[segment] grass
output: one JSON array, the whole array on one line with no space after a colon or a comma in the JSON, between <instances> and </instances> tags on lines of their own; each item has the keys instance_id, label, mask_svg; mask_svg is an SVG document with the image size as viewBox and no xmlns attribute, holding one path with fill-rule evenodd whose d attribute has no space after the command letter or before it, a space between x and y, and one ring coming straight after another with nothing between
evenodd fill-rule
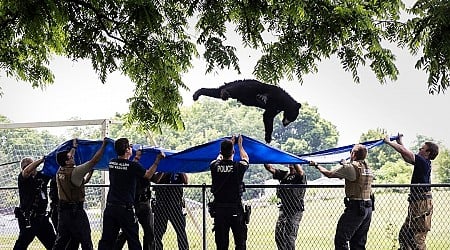
<instances>
[{"instance_id":1,"label":"grass","mask_svg":"<svg viewBox=\"0 0 450 250\"><path fill-rule=\"evenodd\" d=\"M305 203L306 208L300 226L297 239L297 249L334 249L333 240L337 222L344 209L342 192L336 193L332 196L309 189L306 195L307 199ZM367 249L398 249L397 234L407 214L407 193L386 192L376 193L376 209L373 214L371 226L368 237ZM259 206L253 204L251 220L248 226L248 239L247 243L248 249L276 249L274 237L275 224L278 216L277 206L268 204ZM449 207L450 192L443 190L433 191L434 207L432 230L428 233L427 242L428 249L450 249L450 241L449 232L450 218L447 211ZM202 211L189 211L186 228L191 249L203 249L202 220ZM177 249L176 234L170 225L163 239L165 249ZM12 249L17 236L7 232L2 232L0 236L0 249ZM207 215L206 220L206 237L207 249L215 249L214 236L212 232L212 219ZM101 236L101 227L92 229L92 237L95 249ZM35 239L28 249L42 249L42 245ZM233 245L233 240L230 233L230 249ZM17 223L14 219L11 223Z\"/></svg>"}]
</instances>

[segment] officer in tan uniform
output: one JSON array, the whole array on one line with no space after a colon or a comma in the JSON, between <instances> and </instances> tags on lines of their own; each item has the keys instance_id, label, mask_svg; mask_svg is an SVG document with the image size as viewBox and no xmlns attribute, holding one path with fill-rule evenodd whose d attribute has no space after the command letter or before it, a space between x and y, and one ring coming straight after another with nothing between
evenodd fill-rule
<instances>
[{"instance_id":1,"label":"officer in tan uniform","mask_svg":"<svg viewBox=\"0 0 450 250\"><path fill-rule=\"evenodd\" d=\"M371 186L374 177L372 171L365 161L367 154L367 148L361 144L356 144L352 149L349 163L342 161L342 166L334 170L329 170L319 165L311 160L310 165L315 167L323 174L329 178L336 178L345 179L345 192L346 196L344 202L346 207L338 222L334 242L336 250L347 249L364 249L367 241L367 236L372 217L373 203L371 199Z\"/></svg>"},{"instance_id":2,"label":"officer in tan uniform","mask_svg":"<svg viewBox=\"0 0 450 250\"><path fill-rule=\"evenodd\" d=\"M93 249L90 226L88 218L83 206L85 198L85 183L91 178L87 175L101 159L107 144L107 138L104 138L102 145L95 154L92 159L78 166L75 166L74 156L77 148L77 140L74 138L72 149L68 151L62 151L57 153L57 161L60 166L56 178L57 183L59 200L58 209L59 216L57 230L57 236L53 250L65 249L70 239L80 242L83 250Z\"/></svg>"}]
</instances>

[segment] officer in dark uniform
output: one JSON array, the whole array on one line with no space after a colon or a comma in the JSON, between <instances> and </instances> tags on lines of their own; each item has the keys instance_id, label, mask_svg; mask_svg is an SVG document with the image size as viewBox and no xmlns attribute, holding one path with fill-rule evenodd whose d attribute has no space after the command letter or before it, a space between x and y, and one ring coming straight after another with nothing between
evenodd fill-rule
<instances>
[{"instance_id":1,"label":"officer in dark uniform","mask_svg":"<svg viewBox=\"0 0 450 250\"><path fill-rule=\"evenodd\" d=\"M58 193L56 180L56 176L54 176L50 181L49 191L50 205L50 215L51 221L54 227L55 231L57 230L58 220L58 211L57 211L59 199L58 197Z\"/></svg>"},{"instance_id":2,"label":"officer in dark uniform","mask_svg":"<svg viewBox=\"0 0 450 250\"><path fill-rule=\"evenodd\" d=\"M139 178L136 183L135 207L135 211L137 219L143 230L143 250L151 250L155 249L154 230L154 217L150 203L151 199L151 184L149 179L143 178ZM126 235L121 231L118 236L114 248L116 250L122 249L126 241ZM139 161L139 156L134 157L134 161ZM150 181L156 182L154 180L155 174Z\"/></svg>"},{"instance_id":3,"label":"officer in dark uniform","mask_svg":"<svg viewBox=\"0 0 450 250\"><path fill-rule=\"evenodd\" d=\"M127 138L121 138L116 140L114 145L118 158L112 159L109 163L109 177L110 185L107 197L107 203L103 215L103 227L102 236L99 242L98 250L108 250L113 249L120 230L123 232L127 240L129 250L141 250L142 248L139 240L139 236L138 232L139 228L134 210L135 195L136 189L136 183L138 178L143 178L150 179L154 174L159 163L165 156L164 152L160 152L151 166L146 170L137 162L128 160L132 154L132 148ZM139 149L136 154L136 157L139 157L141 153Z\"/></svg>"},{"instance_id":4,"label":"officer in dark uniform","mask_svg":"<svg viewBox=\"0 0 450 250\"><path fill-rule=\"evenodd\" d=\"M90 178L91 172L93 168L101 159L107 144L107 138L104 138L102 145L95 154L92 159L78 166L75 166L74 156L76 152L77 144L77 140L73 139L73 145L71 149L63 151L57 153L57 162L60 166L56 174L59 201L58 206L58 214L59 214L57 230L57 237L53 250L65 250L70 240L73 239L80 242L83 250L92 250L93 246L91 236L91 231L88 217L83 207L85 198L85 185Z\"/></svg>"},{"instance_id":5,"label":"officer in dark uniform","mask_svg":"<svg viewBox=\"0 0 450 250\"><path fill-rule=\"evenodd\" d=\"M277 196L281 201L279 205L279 214L275 230L275 240L279 250L295 250L295 242L297 237L299 225L303 215L304 207L304 198L306 190L304 187L296 188L281 188L277 188ZM264 164L264 166L273 176L273 178L279 180L280 184L307 184L307 181L305 173L299 164L288 164L289 171L274 168L271 164Z\"/></svg>"},{"instance_id":6,"label":"officer in dark uniform","mask_svg":"<svg viewBox=\"0 0 450 250\"><path fill-rule=\"evenodd\" d=\"M44 158L34 161L30 158L24 158L21 162L21 166L22 170L18 177L18 184L20 203L19 207L16 207L15 214L18 221L20 231L19 236L14 245L14 250L26 250L36 235L47 250L52 248L56 238L54 230L46 211L48 203L47 185L52 177L44 175L41 171L37 171L36 169L44 160Z\"/></svg>"},{"instance_id":7,"label":"officer in dark uniform","mask_svg":"<svg viewBox=\"0 0 450 250\"><path fill-rule=\"evenodd\" d=\"M49 188L50 188L49 192L50 204L50 217L55 231L57 231L58 221L58 205L59 201L57 185L56 179L56 175L51 179ZM78 250L79 248L79 241L76 240L72 238L69 241L68 245L66 246L66 250Z\"/></svg>"},{"instance_id":8,"label":"officer in dark uniform","mask_svg":"<svg viewBox=\"0 0 450 250\"><path fill-rule=\"evenodd\" d=\"M155 215L155 242L156 250L162 250L163 248L162 240L163 236L166 231L169 220L170 221L177 235L178 250L188 250L189 246L187 236L185 229L186 225L186 218L183 209L185 205L183 195L183 186L175 187L154 187L155 193L155 205L154 209ZM188 184L188 176L184 173L158 173L155 175L157 180L156 183L161 184Z\"/></svg>"},{"instance_id":9,"label":"officer in dark uniform","mask_svg":"<svg viewBox=\"0 0 450 250\"><path fill-rule=\"evenodd\" d=\"M374 175L365 160L367 155L367 148L361 144L355 144L351 152L350 163L341 162L342 166L336 169L331 171L323 167L312 161L310 163L311 166L315 166L321 173L330 178L345 178L345 192L346 196L344 202L346 208L340 218L338 222L334 241L336 250L346 249L366 249L367 236L371 221L372 216L373 202L371 199L371 188Z\"/></svg>"},{"instance_id":10,"label":"officer in dark uniform","mask_svg":"<svg viewBox=\"0 0 450 250\"><path fill-rule=\"evenodd\" d=\"M214 226L216 246L218 250L228 250L229 242L229 231L232 230L235 244L235 250L246 250L247 226L245 222L244 210L241 198L244 190L243 183L243 176L249 166L249 158L242 145L243 139L241 134L238 139L238 144L240 155L240 161L233 162L235 137L234 135L231 140L225 139L221 144L220 153L217 159L210 163L210 167L212 182L212 186L211 191L214 197L211 207L211 214L214 218Z\"/></svg>"}]
</instances>

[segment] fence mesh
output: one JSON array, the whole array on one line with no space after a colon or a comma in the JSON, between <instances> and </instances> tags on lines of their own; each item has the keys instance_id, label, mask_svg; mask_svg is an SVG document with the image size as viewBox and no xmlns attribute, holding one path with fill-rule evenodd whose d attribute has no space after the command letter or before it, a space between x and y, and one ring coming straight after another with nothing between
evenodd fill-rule
<instances>
[{"instance_id":1,"label":"fence mesh","mask_svg":"<svg viewBox=\"0 0 450 250\"><path fill-rule=\"evenodd\" d=\"M334 249L333 241L337 222L344 209L343 199L344 195L344 190L342 186L316 186L308 185L305 197L305 210L300 225L296 245L296 249ZM398 234L408 212L408 199L409 185L388 186L378 185L373 188L376 195L376 203L368 236L367 249L398 249ZM247 185L245 189L254 191L261 194L259 199L247 200L243 204L252 205L251 221L248 225L248 232L247 249L276 249L274 232L278 214L276 191L277 185ZM190 249L215 249L214 236L212 231L213 221L209 216L204 206L212 196L208 185L186 185L184 188L185 208L183 212L186 220L186 232ZM449 207L450 185L432 185L434 209L431 230L427 236L427 249L450 249L449 227L450 223L450 218L447 211ZM17 221L14 217L13 211L18 202L18 190L14 187L5 187L0 189L0 249L12 249L19 232ZM91 188L91 193L99 195L87 195L86 209L90 221L94 246L96 248L100 239L102 230L102 208L104 189L108 186L100 185L86 186L87 191ZM173 225L169 222L167 229L163 237L163 244L165 249L178 249L177 238ZM28 249L41 249L44 248L36 238ZM230 250L234 244L230 232ZM168 183L166 188L171 188ZM141 237L142 241L142 230L140 230Z\"/></svg>"}]
</instances>

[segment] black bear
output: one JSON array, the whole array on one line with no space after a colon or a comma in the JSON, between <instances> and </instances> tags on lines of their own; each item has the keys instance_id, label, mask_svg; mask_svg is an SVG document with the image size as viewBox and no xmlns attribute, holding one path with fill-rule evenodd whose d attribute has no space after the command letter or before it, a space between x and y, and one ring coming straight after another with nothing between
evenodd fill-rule
<instances>
[{"instance_id":1,"label":"black bear","mask_svg":"<svg viewBox=\"0 0 450 250\"><path fill-rule=\"evenodd\" d=\"M297 102L286 92L278 86L266 84L256 80L239 80L228 83L226 83L218 88L202 88L196 91L193 96L194 102L202 95L225 100L229 98L235 99L243 104L247 106L253 106L265 109L263 116L263 120L265 129L265 142L270 143L272 139L273 125L273 120L276 115L282 111L283 111L283 126L286 126L292 122L298 117L301 104Z\"/></svg>"}]
</instances>

